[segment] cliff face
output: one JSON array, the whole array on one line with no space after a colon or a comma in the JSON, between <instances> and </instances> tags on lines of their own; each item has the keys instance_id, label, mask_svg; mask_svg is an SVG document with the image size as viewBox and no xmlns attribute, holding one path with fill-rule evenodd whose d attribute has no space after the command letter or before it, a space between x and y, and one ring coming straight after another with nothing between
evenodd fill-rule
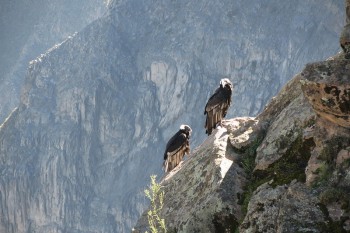
<instances>
[{"instance_id":1,"label":"cliff face","mask_svg":"<svg viewBox=\"0 0 350 233\"><path fill-rule=\"evenodd\" d=\"M247 213L240 227L240 231L245 232L265 231L274 232L300 232L304 231L321 232L342 232L349 231L350 218L349 213L349 162L350 129L348 124L349 114L350 91L349 60L344 59L344 54L340 54L325 61L308 64L302 72L277 96L275 101L257 118L261 120L273 119L268 128L267 134L256 151L256 164L254 172L256 176L252 180L252 186L263 182L267 182L257 188L253 193L249 203ZM285 100L292 88L298 89L299 95ZM286 104L279 114L275 115L274 112L277 106L281 106L281 102ZM289 126L281 124L279 118L289 122Z\"/></svg>"},{"instance_id":2,"label":"cliff face","mask_svg":"<svg viewBox=\"0 0 350 233\"><path fill-rule=\"evenodd\" d=\"M194 131L191 143L193 147L205 138L203 109L207 99L223 76L228 76L236 85L233 98L233 106L227 115L255 115L296 69L308 60L313 60L337 49L338 44L330 40L340 34L341 3L295 1L290 3L250 1L151 1L144 3L135 1L111 1L109 14L95 21L80 32L31 62L24 85L19 105L2 125L0 131L0 203L1 207L0 232L128 232L146 207L143 189L149 181L149 174L160 173L164 145L181 123L189 124ZM266 123L258 127L253 119L243 118L225 132L209 139L223 144L212 149L217 159L206 159L207 151L200 155L209 163L223 164L221 169L207 167L207 172L213 174L214 188L219 191L212 199L207 191L203 207L222 211L217 218L217 224L222 227L226 220L225 214L230 213L228 220L234 219L238 220L245 214L237 212L239 205L232 202L220 188L220 184L233 185L232 191L239 196L243 194L243 180L248 179L240 166L233 163L243 150L260 137L260 132ZM225 155L227 137L237 148ZM238 173L242 179L242 183L238 180L231 181L224 177ZM195 222L189 222L186 229L195 229ZM215 202L221 198L228 201L215 206ZM255 16L271 14L276 18ZM202 211L201 222L207 222ZM246 134L243 125L251 129ZM199 180L204 184L210 181Z\"/></svg>"},{"instance_id":3,"label":"cliff face","mask_svg":"<svg viewBox=\"0 0 350 233\"><path fill-rule=\"evenodd\" d=\"M28 1L15 0L13 1L2 1L0 8L0 29L2 32L0 35L0 102L0 121L2 122L19 103L20 91L23 85L25 75L29 62L56 44L60 43L68 37L81 30L90 23L103 15L107 11L103 1L99 0L86 0L82 6L80 1L73 0L67 1L46 0Z\"/></svg>"}]
</instances>

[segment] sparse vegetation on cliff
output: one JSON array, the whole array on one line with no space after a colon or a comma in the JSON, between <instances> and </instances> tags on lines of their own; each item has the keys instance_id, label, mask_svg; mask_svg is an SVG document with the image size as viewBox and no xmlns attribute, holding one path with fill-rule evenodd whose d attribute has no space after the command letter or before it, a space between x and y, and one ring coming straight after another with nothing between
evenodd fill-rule
<instances>
[{"instance_id":1,"label":"sparse vegetation on cliff","mask_svg":"<svg viewBox=\"0 0 350 233\"><path fill-rule=\"evenodd\" d=\"M164 191L161 190L161 186L160 184L156 182L156 175L152 175L151 177L151 181L150 185L148 189L144 190L146 196L150 201L151 205L149 210L147 213L148 222L151 233L166 233L167 231L165 224L165 219L161 218L160 213L160 212L163 207L164 195Z\"/></svg>"}]
</instances>

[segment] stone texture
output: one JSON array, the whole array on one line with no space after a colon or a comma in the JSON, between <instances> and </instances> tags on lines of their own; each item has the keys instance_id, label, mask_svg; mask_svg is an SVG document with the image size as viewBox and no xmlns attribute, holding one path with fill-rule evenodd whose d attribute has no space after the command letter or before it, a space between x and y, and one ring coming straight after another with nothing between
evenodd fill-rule
<instances>
[{"instance_id":1,"label":"stone texture","mask_svg":"<svg viewBox=\"0 0 350 233\"><path fill-rule=\"evenodd\" d=\"M269 120L269 124L266 135L260 146L257 148L256 165L255 170L263 170L282 157L300 135L305 135L307 138L307 127L312 126L315 121L316 115L303 95L298 82L301 76L297 75L289 84L287 84L266 108L257 118L262 122Z\"/></svg>"},{"instance_id":2,"label":"stone texture","mask_svg":"<svg viewBox=\"0 0 350 233\"><path fill-rule=\"evenodd\" d=\"M334 123L344 127L350 128L350 61L339 56L336 57L325 61L308 64L302 72L302 80L301 78L303 92L316 112L322 117Z\"/></svg>"},{"instance_id":3,"label":"stone texture","mask_svg":"<svg viewBox=\"0 0 350 233\"><path fill-rule=\"evenodd\" d=\"M345 149L342 149L337 155L336 162L336 166L340 166L344 161L345 163L345 161L350 159L350 147L349 147Z\"/></svg>"},{"instance_id":4,"label":"stone texture","mask_svg":"<svg viewBox=\"0 0 350 233\"><path fill-rule=\"evenodd\" d=\"M350 121L349 109L350 97L350 90L349 63L347 59L344 59L345 53L340 53L327 60L310 64L305 67L301 74L301 84L303 92L314 110L318 115L315 126L311 134L314 139L316 146L313 151L306 170L306 183L309 185L313 184L327 170L334 166L338 169L343 166L339 166L347 159L347 148L349 144L349 138L348 140ZM335 176L332 178L338 181L337 174L340 172L334 172Z\"/></svg>"},{"instance_id":5,"label":"stone texture","mask_svg":"<svg viewBox=\"0 0 350 233\"><path fill-rule=\"evenodd\" d=\"M231 144L235 149L242 150L244 149L256 140L257 140L259 135L263 129L260 126L258 121L254 118L240 117L242 118L237 118L236 117L234 121L231 121L227 120L222 123L226 128L229 133L229 140Z\"/></svg>"},{"instance_id":6,"label":"stone texture","mask_svg":"<svg viewBox=\"0 0 350 233\"><path fill-rule=\"evenodd\" d=\"M289 185L279 186L273 188L267 183L259 187L255 192L248 205L248 211L246 216L240 227L240 232L250 233L257 232L285 233L304 232L324 232L323 225L325 218L322 212L318 206L319 200L305 185L297 182L293 182Z\"/></svg>"},{"instance_id":7,"label":"stone texture","mask_svg":"<svg viewBox=\"0 0 350 233\"><path fill-rule=\"evenodd\" d=\"M329 185L348 187L348 184L344 185L341 184L347 176L348 171L347 170L347 150L350 144L350 130L322 118L317 118L312 134L315 145L311 153L310 159L305 171L306 177L306 184L309 186L315 185L320 178L324 180L324 176L329 176Z\"/></svg>"}]
</instances>

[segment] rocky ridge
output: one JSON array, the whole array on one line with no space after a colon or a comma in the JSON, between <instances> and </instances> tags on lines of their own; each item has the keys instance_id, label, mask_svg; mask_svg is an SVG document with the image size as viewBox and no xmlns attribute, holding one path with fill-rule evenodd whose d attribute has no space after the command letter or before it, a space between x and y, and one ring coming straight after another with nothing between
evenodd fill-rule
<instances>
[{"instance_id":1,"label":"rocky ridge","mask_svg":"<svg viewBox=\"0 0 350 233\"><path fill-rule=\"evenodd\" d=\"M80 1L70 0L47 0L27 1L15 0L13 1L3 1L0 7L0 28L2 32L0 36L1 45L0 46L1 53L0 58L0 123L4 120L19 103L20 92L23 85L29 62L44 53L49 49L60 43L77 32L82 30L86 26L103 15L106 11L106 7L103 0L89 0L85 1L83 7Z\"/></svg>"}]
</instances>

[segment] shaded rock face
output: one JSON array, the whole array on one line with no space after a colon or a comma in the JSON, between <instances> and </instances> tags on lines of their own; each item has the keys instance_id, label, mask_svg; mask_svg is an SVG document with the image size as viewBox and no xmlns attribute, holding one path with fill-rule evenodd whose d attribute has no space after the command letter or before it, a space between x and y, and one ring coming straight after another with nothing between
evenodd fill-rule
<instances>
[{"instance_id":1,"label":"shaded rock face","mask_svg":"<svg viewBox=\"0 0 350 233\"><path fill-rule=\"evenodd\" d=\"M322 232L325 230L323 225L326 220L321 208L316 205L320 202L319 201L306 186L300 183L292 183L288 185L278 186L274 188L267 184L261 185L255 192L249 203L248 208L247 216L242 223L240 227L240 232L283 232L287 233L302 232Z\"/></svg>"},{"instance_id":2,"label":"shaded rock face","mask_svg":"<svg viewBox=\"0 0 350 233\"><path fill-rule=\"evenodd\" d=\"M229 77L237 86L228 115L256 115L266 102L304 61L321 57L330 51L337 50L337 45L332 45L331 40L340 30L340 3L313 1L276 2L265 3L258 1L160 1L140 2L136 1L111 1L109 14L95 21L83 30L39 57L30 64L19 105L2 125L0 131L0 203L3 214L0 223L0 232L78 232L129 232L146 205L143 190L152 173L160 174L162 157L165 143L182 123L190 125L194 132L191 141L193 147L205 138L203 110L205 103L223 76ZM237 174L244 180L239 163L233 163L238 153L226 149L228 138L238 151L249 147L260 128L255 119L240 120L228 127L228 134L218 130L220 148L214 153L203 153L201 158L212 166L206 170L216 174L212 177L216 194L211 198L211 191L203 191L209 213L216 208L221 211L213 218L207 217L205 210L197 210L200 221L205 229L232 229L236 224L224 225L230 220L242 218L236 199L228 199L243 191L239 180L224 180ZM192 219L180 229L201 229ZM270 121L260 120L263 129L268 126ZM213 166L214 162L225 166L220 168ZM192 183L197 179L206 184L202 178L194 177ZM272 14L276 17L255 17ZM275 117L282 108L273 113ZM349 179L343 179L344 186ZM223 157L227 151L229 158ZM323 48L314 45L321 43ZM266 119L273 120L267 114ZM206 159L205 154L212 155Z\"/></svg>"},{"instance_id":3,"label":"shaded rock face","mask_svg":"<svg viewBox=\"0 0 350 233\"><path fill-rule=\"evenodd\" d=\"M274 230L270 232L296 232L309 230L313 232L332 232L349 230L349 211L348 207L349 201L349 185L347 181L349 165L347 160L350 141L350 132L346 124L346 112L344 108L349 102L346 89L349 83L347 76L347 62L344 58L345 54L341 53L323 62L319 62L307 65L305 69L286 85L267 107L264 112L256 118L262 122L270 122L265 137L257 151L255 173L264 176L252 181L256 183L265 181L266 174L270 174L271 183L268 187L273 187L270 194L265 195L270 198L271 194L282 187L277 184L287 184L286 188L294 189L289 182L292 177L303 183L304 188L309 193L302 205L309 206L307 211L312 211L301 218L296 214L289 213L289 215L300 219L292 219L285 222L295 222L294 226L283 228L280 222L274 225ZM251 223L257 229L263 225L255 223L258 221L268 223L268 219L262 220L264 215L272 210L264 210L258 215L253 211L259 209L259 205L254 205L253 199L260 191L256 191L249 204L247 214L245 219L246 223L241 225L242 232L254 232ZM300 155L307 154L307 164L302 165L303 170L299 170L300 176L288 176L295 171L292 160L285 159L292 154L296 162L301 159ZM321 102L328 99L335 104L327 105ZM329 91L329 89L343 90L338 92ZM303 213L303 208L298 208L299 213ZM280 107L284 107L282 111L277 111ZM293 130L285 131L292 126ZM306 201L312 201L311 206ZM306 145L311 145L307 147L297 145ZM256 200L262 200L265 198L257 198ZM304 217L306 221L299 221ZM306 216L314 216L310 219ZM286 116L285 112L290 112ZM287 125L284 121L289 121ZM318 215L322 211L322 216ZM273 153L269 153L272 149Z\"/></svg>"},{"instance_id":4,"label":"shaded rock face","mask_svg":"<svg viewBox=\"0 0 350 233\"><path fill-rule=\"evenodd\" d=\"M262 123L266 119L270 121L267 133L261 144L257 149L256 162L255 170L264 170L283 156L291 147L297 138L304 134L307 134L308 127L314 125L316 114L305 99L305 98L302 94L299 82L300 78L298 75L279 93L275 100L270 103L267 108L258 118ZM275 113L276 109L279 113ZM277 114L274 119L274 114ZM273 111L269 111L273 109Z\"/></svg>"},{"instance_id":5,"label":"shaded rock face","mask_svg":"<svg viewBox=\"0 0 350 233\"><path fill-rule=\"evenodd\" d=\"M68 37L81 30L90 23L103 15L107 10L103 0L86 0L82 6L80 1L62 0L58 1L52 0L24 1L18 0L13 1L3 1L0 7L0 13L1 17L0 24L0 29L2 33L0 35L0 102L0 123L4 120L19 103L20 91L23 85L26 72L29 62L37 57L56 44L60 43Z\"/></svg>"},{"instance_id":6,"label":"shaded rock face","mask_svg":"<svg viewBox=\"0 0 350 233\"><path fill-rule=\"evenodd\" d=\"M110 72L95 73L90 70L82 70L78 67L104 66L108 71L113 67L122 73L127 72L108 57L101 56L108 51L118 54L118 44L111 46L91 43L85 47L81 47L81 41L91 37L88 30L73 39L69 39L52 51L32 62L21 99L21 105L1 127L1 203L3 211L8 214L1 220L1 229L6 232L122 232L132 224L132 219L139 214L142 208L143 193L137 189L147 182L147 177L139 177L138 168L147 174L160 170L161 163L149 163L150 158L164 151L156 148L159 138L157 130L158 122L151 113L158 107L152 87L148 81L137 82L130 77L128 80L112 80ZM101 57L98 61L71 53L69 48L81 49L82 54L89 54L92 48L98 51L95 55ZM104 33L113 33L110 27L100 28L101 22L97 22L92 26L100 29L99 37L94 37L95 41L107 41ZM128 106L121 104L127 100L131 101L136 98L142 100ZM135 90L142 90L142 98L135 96ZM85 79L76 79L70 72ZM130 147L130 139L133 139L134 147ZM19 167L17 161L24 161ZM138 85L128 85L132 83L138 83Z\"/></svg>"}]
</instances>

